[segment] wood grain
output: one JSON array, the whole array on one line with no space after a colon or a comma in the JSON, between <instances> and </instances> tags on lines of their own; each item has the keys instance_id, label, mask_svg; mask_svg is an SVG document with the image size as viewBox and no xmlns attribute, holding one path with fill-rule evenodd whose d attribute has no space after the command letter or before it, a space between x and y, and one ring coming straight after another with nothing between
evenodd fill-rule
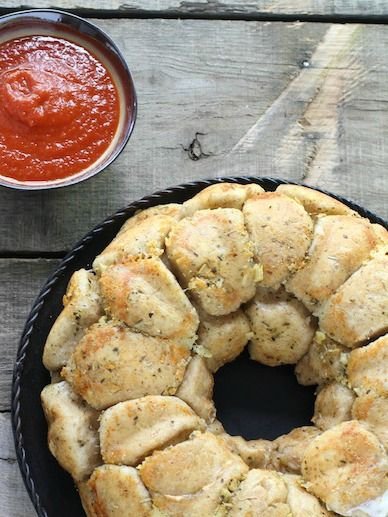
<instances>
[{"instance_id":1,"label":"wood grain","mask_svg":"<svg viewBox=\"0 0 388 517\"><path fill-rule=\"evenodd\" d=\"M49 260L39 259L35 260L7 259L0 259L0 276L2 280L0 294L0 312L2 319L2 324L0 328L0 347L2 359L0 363L0 411L9 410L10 406L12 373L19 339L26 319L32 304L44 282L57 264L58 260ZM3 456L0 451L0 458Z\"/></svg>"},{"instance_id":2,"label":"wood grain","mask_svg":"<svg viewBox=\"0 0 388 517\"><path fill-rule=\"evenodd\" d=\"M85 0L81 1L73 0L26 0L22 5L16 0L2 0L1 7L12 8L28 8L33 7L44 8L51 7L65 9L84 9L105 11L118 10L121 14L134 15L141 13L168 15L227 16L231 17L236 16L256 17L272 15L356 16L379 16L388 14L388 4L383 0L366 0L358 3L353 0L295 0L291 2L286 0L260 0L256 2L249 0L134 0L127 2L120 0Z\"/></svg>"},{"instance_id":3,"label":"wood grain","mask_svg":"<svg viewBox=\"0 0 388 517\"><path fill-rule=\"evenodd\" d=\"M62 250L68 248L91 227L115 210L131 201L160 188L190 180L232 174L272 175L307 182L349 197L384 217L388 215L388 149L385 144L388 134L387 100L388 34L384 26L364 25L187 20L155 20L99 20L95 22L111 34L123 50L133 74L138 93L139 115L133 136L124 152L109 170L80 185L55 191L27 193L1 189L0 194L0 215L2 222L0 252Z\"/></svg>"},{"instance_id":4,"label":"wood grain","mask_svg":"<svg viewBox=\"0 0 388 517\"><path fill-rule=\"evenodd\" d=\"M45 280L59 262L55 260L50 260L0 259L0 277L2 281L0 293L0 313L2 317L2 324L0 330L0 347L2 358L0 365L0 494L1 508L0 513L2 517L32 517L35 513L22 481L15 455L9 410L10 410L12 372L19 340L23 327L31 306Z\"/></svg>"},{"instance_id":5,"label":"wood grain","mask_svg":"<svg viewBox=\"0 0 388 517\"><path fill-rule=\"evenodd\" d=\"M10 413L0 413L0 490L1 512L2 517L33 517L35 514L32 504L24 487L15 456L11 426Z\"/></svg>"}]
</instances>

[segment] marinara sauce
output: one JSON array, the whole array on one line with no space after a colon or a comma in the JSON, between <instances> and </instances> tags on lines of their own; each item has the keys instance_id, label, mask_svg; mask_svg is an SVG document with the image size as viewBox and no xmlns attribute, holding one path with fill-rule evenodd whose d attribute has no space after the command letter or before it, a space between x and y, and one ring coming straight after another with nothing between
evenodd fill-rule
<instances>
[{"instance_id":1,"label":"marinara sauce","mask_svg":"<svg viewBox=\"0 0 388 517\"><path fill-rule=\"evenodd\" d=\"M27 36L8 41L0 45L0 174L21 181L41 181L61 179L83 171L98 160L108 148L114 138L119 122L119 95L109 72L101 62L86 49L65 39L48 36Z\"/></svg>"}]
</instances>

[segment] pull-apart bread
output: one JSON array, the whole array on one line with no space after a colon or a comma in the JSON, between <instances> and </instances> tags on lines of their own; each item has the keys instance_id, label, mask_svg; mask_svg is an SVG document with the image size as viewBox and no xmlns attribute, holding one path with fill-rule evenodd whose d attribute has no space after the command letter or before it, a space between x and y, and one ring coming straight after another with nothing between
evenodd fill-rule
<instances>
[{"instance_id":1,"label":"pull-apart bread","mask_svg":"<svg viewBox=\"0 0 388 517\"><path fill-rule=\"evenodd\" d=\"M87 517L322 517L338 515L353 517L386 517L388 513L388 232L330 196L302 186L282 185L274 192L266 192L256 184L215 183L184 203L156 206L139 212L127 220L113 241L95 258L92 269L74 272L63 300L64 308L51 328L42 357L53 381L42 390L41 400L48 424L48 446L60 465L74 477ZM252 360L271 366L293 364L299 384L318 386L312 425L298 428L273 440L248 440L227 434L216 417L213 395L213 373L234 359L247 347Z\"/></svg>"}]
</instances>

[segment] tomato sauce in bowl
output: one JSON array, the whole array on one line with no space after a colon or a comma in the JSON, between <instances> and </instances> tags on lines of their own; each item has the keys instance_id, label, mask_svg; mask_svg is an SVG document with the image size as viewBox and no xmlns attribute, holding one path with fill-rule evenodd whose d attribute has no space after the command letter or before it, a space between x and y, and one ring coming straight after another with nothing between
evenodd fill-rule
<instances>
[{"instance_id":1,"label":"tomato sauce in bowl","mask_svg":"<svg viewBox=\"0 0 388 517\"><path fill-rule=\"evenodd\" d=\"M2 174L20 181L31 181L54 180L70 176L88 168L105 152L113 140L118 126L119 116L118 92L108 71L89 51L69 41L48 36L29 36L9 41L0 46L0 162L2 166Z\"/></svg>"},{"instance_id":2,"label":"tomato sauce in bowl","mask_svg":"<svg viewBox=\"0 0 388 517\"><path fill-rule=\"evenodd\" d=\"M0 18L0 184L14 188L31 189L51 188L77 183L100 172L116 158L128 141L136 119L136 96L131 76L123 56L109 37L96 26L81 18L60 11L36 9L17 13Z\"/></svg>"}]
</instances>

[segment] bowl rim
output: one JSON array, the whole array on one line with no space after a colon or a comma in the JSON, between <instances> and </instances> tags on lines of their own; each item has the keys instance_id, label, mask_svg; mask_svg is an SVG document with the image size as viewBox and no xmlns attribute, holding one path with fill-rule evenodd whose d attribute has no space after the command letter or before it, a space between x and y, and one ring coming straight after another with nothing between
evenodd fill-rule
<instances>
[{"instance_id":1,"label":"bowl rim","mask_svg":"<svg viewBox=\"0 0 388 517\"><path fill-rule=\"evenodd\" d=\"M80 239L61 261L53 273L49 276L33 304L26 322L18 347L13 373L11 400L11 419L17 460L25 486L32 502L39 517L49 517L36 490L34 481L26 455L21 426L21 405L20 401L21 385L25 361L26 351L30 344L30 338L35 322L44 303L52 288L71 264L82 252L91 240L98 238L99 233L106 227L115 224L119 221L123 223L127 218L132 216L137 210L171 202L171 197L189 191L194 188L198 192L208 186L218 183L227 182L239 184L255 183L260 185L265 184L267 190L273 190L281 184L301 185L326 194L342 202L373 222L381 225L388 229L388 222L367 209L346 198L316 187L312 187L301 182L264 176L222 176L214 178L198 180L181 184L161 190L129 203L126 207L120 209L93 228Z\"/></svg>"},{"instance_id":2,"label":"bowl rim","mask_svg":"<svg viewBox=\"0 0 388 517\"><path fill-rule=\"evenodd\" d=\"M77 15L60 9L40 8L28 9L5 14L0 17L0 30L12 22L22 20L29 17L35 18L39 22L55 25L60 24L70 27L83 39L85 34L101 43L108 50L108 54L114 54L117 58L124 72L125 78L129 85L129 89L132 95L132 104L125 104L125 109L130 111L129 123L125 129L124 136L120 141L118 145L114 147L110 156L102 165L93 170L92 167L84 172L77 173L71 176L55 180L39 182L29 182L7 181L5 176L0 177L0 186L16 190L34 191L39 190L48 190L60 188L77 184L87 180L102 172L113 163L122 152L127 144L132 134L137 119L138 107L137 95L133 79L128 65L123 53L108 33L87 19ZM81 29L86 27L92 32L90 33ZM55 19L52 15L59 16Z\"/></svg>"}]
</instances>

